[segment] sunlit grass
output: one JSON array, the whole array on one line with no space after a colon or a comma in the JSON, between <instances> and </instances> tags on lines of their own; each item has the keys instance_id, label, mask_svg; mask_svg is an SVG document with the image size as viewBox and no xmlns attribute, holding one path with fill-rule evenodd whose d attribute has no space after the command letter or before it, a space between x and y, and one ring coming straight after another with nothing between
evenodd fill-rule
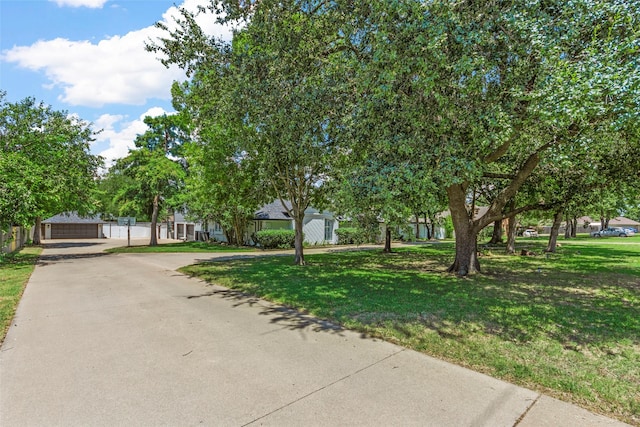
<instances>
[{"instance_id":1,"label":"sunlit grass","mask_svg":"<svg viewBox=\"0 0 640 427\"><path fill-rule=\"evenodd\" d=\"M215 283L268 299L392 342L579 404L589 409L636 424L640 423L640 238L564 241L556 254L544 255L545 239L523 239L518 245L539 254L535 256L506 256L503 248L481 248L483 273L464 279L447 274L445 269L454 259L453 244L429 244L398 249L395 254L383 254L378 251L363 251L307 255L307 267L293 266L289 257L246 259L186 267L183 271Z\"/></svg>"},{"instance_id":2,"label":"sunlit grass","mask_svg":"<svg viewBox=\"0 0 640 427\"><path fill-rule=\"evenodd\" d=\"M0 259L0 345L4 340L5 336L16 310L18 304L28 280L34 269L38 257L43 249L39 247L27 247L16 253L4 257Z\"/></svg>"},{"instance_id":3,"label":"sunlit grass","mask_svg":"<svg viewBox=\"0 0 640 427\"><path fill-rule=\"evenodd\" d=\"M106 252L113 253L193 253L216 252L246 252L256 250L252 248L232 246L218 243L198 242L195 241L191 242L186 242L170 243L153 246L126 246L107 249Z\"/></svg>"}]
</instances>

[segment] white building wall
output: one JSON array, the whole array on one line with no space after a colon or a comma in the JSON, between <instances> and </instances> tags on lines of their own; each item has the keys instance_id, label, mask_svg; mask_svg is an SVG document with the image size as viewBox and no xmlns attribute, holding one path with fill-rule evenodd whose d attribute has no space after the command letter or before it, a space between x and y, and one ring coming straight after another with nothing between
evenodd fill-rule
<instances>
[{"instance_id":1,"label":"white building wall","mask_svg":"<svg viewBox=\"0 0 640 427\"><path fill-rule=\"evenodd\" d=\"M304 222L303 227L304 238L305 242L312 244L316 244L324 242L324 218L305 218Z\"/></svg>"},{"instance_id":2,"label":"white building wall","mask_svg":"<svg viewBox=\"0 0 640 427\"><path fill-rule=\"evenodd\" d=\"M319 244L326 243L333 244L337 243L337 236L334 231L339 227L339 223L334 219L332 214L328 213L310 213L308 209L303 226L303 230L305 241L310 244ZM325 221L327 220L331 221L331 239L325 239Z\"/></svg>"},{"instance_id":3,"label":"white building wall","mask_svg":"<svg viewBox=\"0 0 640 427\"><path fill-rule=\"evenodd\" d=\"M214 223L207 224L207 230L209 234L209 238L221 242L227 242L227 240L223 230L220 225L214 222Z\"/></svg>"}]
</instances>

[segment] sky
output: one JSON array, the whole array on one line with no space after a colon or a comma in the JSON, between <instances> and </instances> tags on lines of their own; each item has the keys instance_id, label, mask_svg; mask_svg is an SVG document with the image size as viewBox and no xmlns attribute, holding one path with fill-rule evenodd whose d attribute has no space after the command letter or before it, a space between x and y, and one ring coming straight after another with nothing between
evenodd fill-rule
<instances>
[{"instance_id":1,"label":"sky","mask_svg":"<svg viewBox=\"0 0 640 427\"><path fill-rule=\"evenodd\" d=\"M29 96L93 124L93 129L99 132L91 147L91 153L105 157L107 166L115 159L126 156L129 148L133 148L136 135L144 133L146 126L143 122L144 116L156 116L172 112L170 90L172 82L187 79L183 71L175 67L166 69L158 59L158 55L145 51L145 43L164 34L153 26L155 22L162 21L171 25L173 16L179 16L176 6L195 11L206 0L0 0L0 90L6 91L8 102L17 102ZM209 15L198 21L207 34L231 40L231 30L216 24L213 16Z\"/></svg>"}]
</instances>

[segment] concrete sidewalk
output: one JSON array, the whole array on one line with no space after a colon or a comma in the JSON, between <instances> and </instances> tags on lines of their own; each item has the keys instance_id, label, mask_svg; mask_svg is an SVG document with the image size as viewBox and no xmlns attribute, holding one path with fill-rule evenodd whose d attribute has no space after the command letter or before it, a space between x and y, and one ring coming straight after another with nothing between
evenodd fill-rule
<instances>
[{"instance_id":1,"label":"concrete sidewalk","mask_svg":"<svg viewBox=\"0 0 640 427\"><path fill-rule=\"evenodd\" d=\"M269 303L187 277L174 271L178 266L230 254L132 254L104 255L103 248L122 242L99 240L78 242L50 242L30 280L13 323L0 352L0 426L138 426L176 425L241 426L245 425L310 426L345 425L498 426L612 426L624 424L522 388L379 340L374 340Z\"/></svg>"}]
</instances>

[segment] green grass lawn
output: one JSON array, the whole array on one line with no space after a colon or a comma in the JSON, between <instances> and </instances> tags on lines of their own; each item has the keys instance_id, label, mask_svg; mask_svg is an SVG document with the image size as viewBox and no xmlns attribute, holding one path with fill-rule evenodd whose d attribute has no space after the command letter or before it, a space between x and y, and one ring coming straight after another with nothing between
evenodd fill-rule
<instances>
[{"instance_id":1,"label":"green grass lawn","mask_svg":"<svg viewBox=\"0 0 640 427\"><path fill-rule=\"evenodd\" d=\"M113 253L189 253L212 252L248 252L256 250L252 248L231 246L217 243L199 242L180 242L178 243L171 243L154 246L140 246L120 247L107 249L106 252Z\"/></svg>"},{"instance_id":2,"label":"green grass lawn","mask_svg":"<svg viewBox=\"0 0 640 427\"><path fill-rule=\"evenodd\" d=\"M0 258L0 345L4 340L5 336L25 287L30 276L34 269L38 257L43 249L39 247L27 247L17 253Z\"/></svg>"},{"instance_id":3,"label":"green grass lawn","mask_svg":"<svg viewBox=\"0 0 640 427\"><path fill-rule=\"evenodd\" d=\"M243 259L185 267L182 271L221 285L262 297L363 332L580 405L587 409L640 425L640 238L636 238L562 241L557 254L524 257L503 255L503 248L482 249L482 274L462 279L444 272L454 258L453 243L429 244L398 248L395 253L386 255L378 251L354 251L306 256L307 267L293 266L291 257ZM518 247L541 253L546 243L545 239L519 239Z\"/></svg>"}]
</instances>

